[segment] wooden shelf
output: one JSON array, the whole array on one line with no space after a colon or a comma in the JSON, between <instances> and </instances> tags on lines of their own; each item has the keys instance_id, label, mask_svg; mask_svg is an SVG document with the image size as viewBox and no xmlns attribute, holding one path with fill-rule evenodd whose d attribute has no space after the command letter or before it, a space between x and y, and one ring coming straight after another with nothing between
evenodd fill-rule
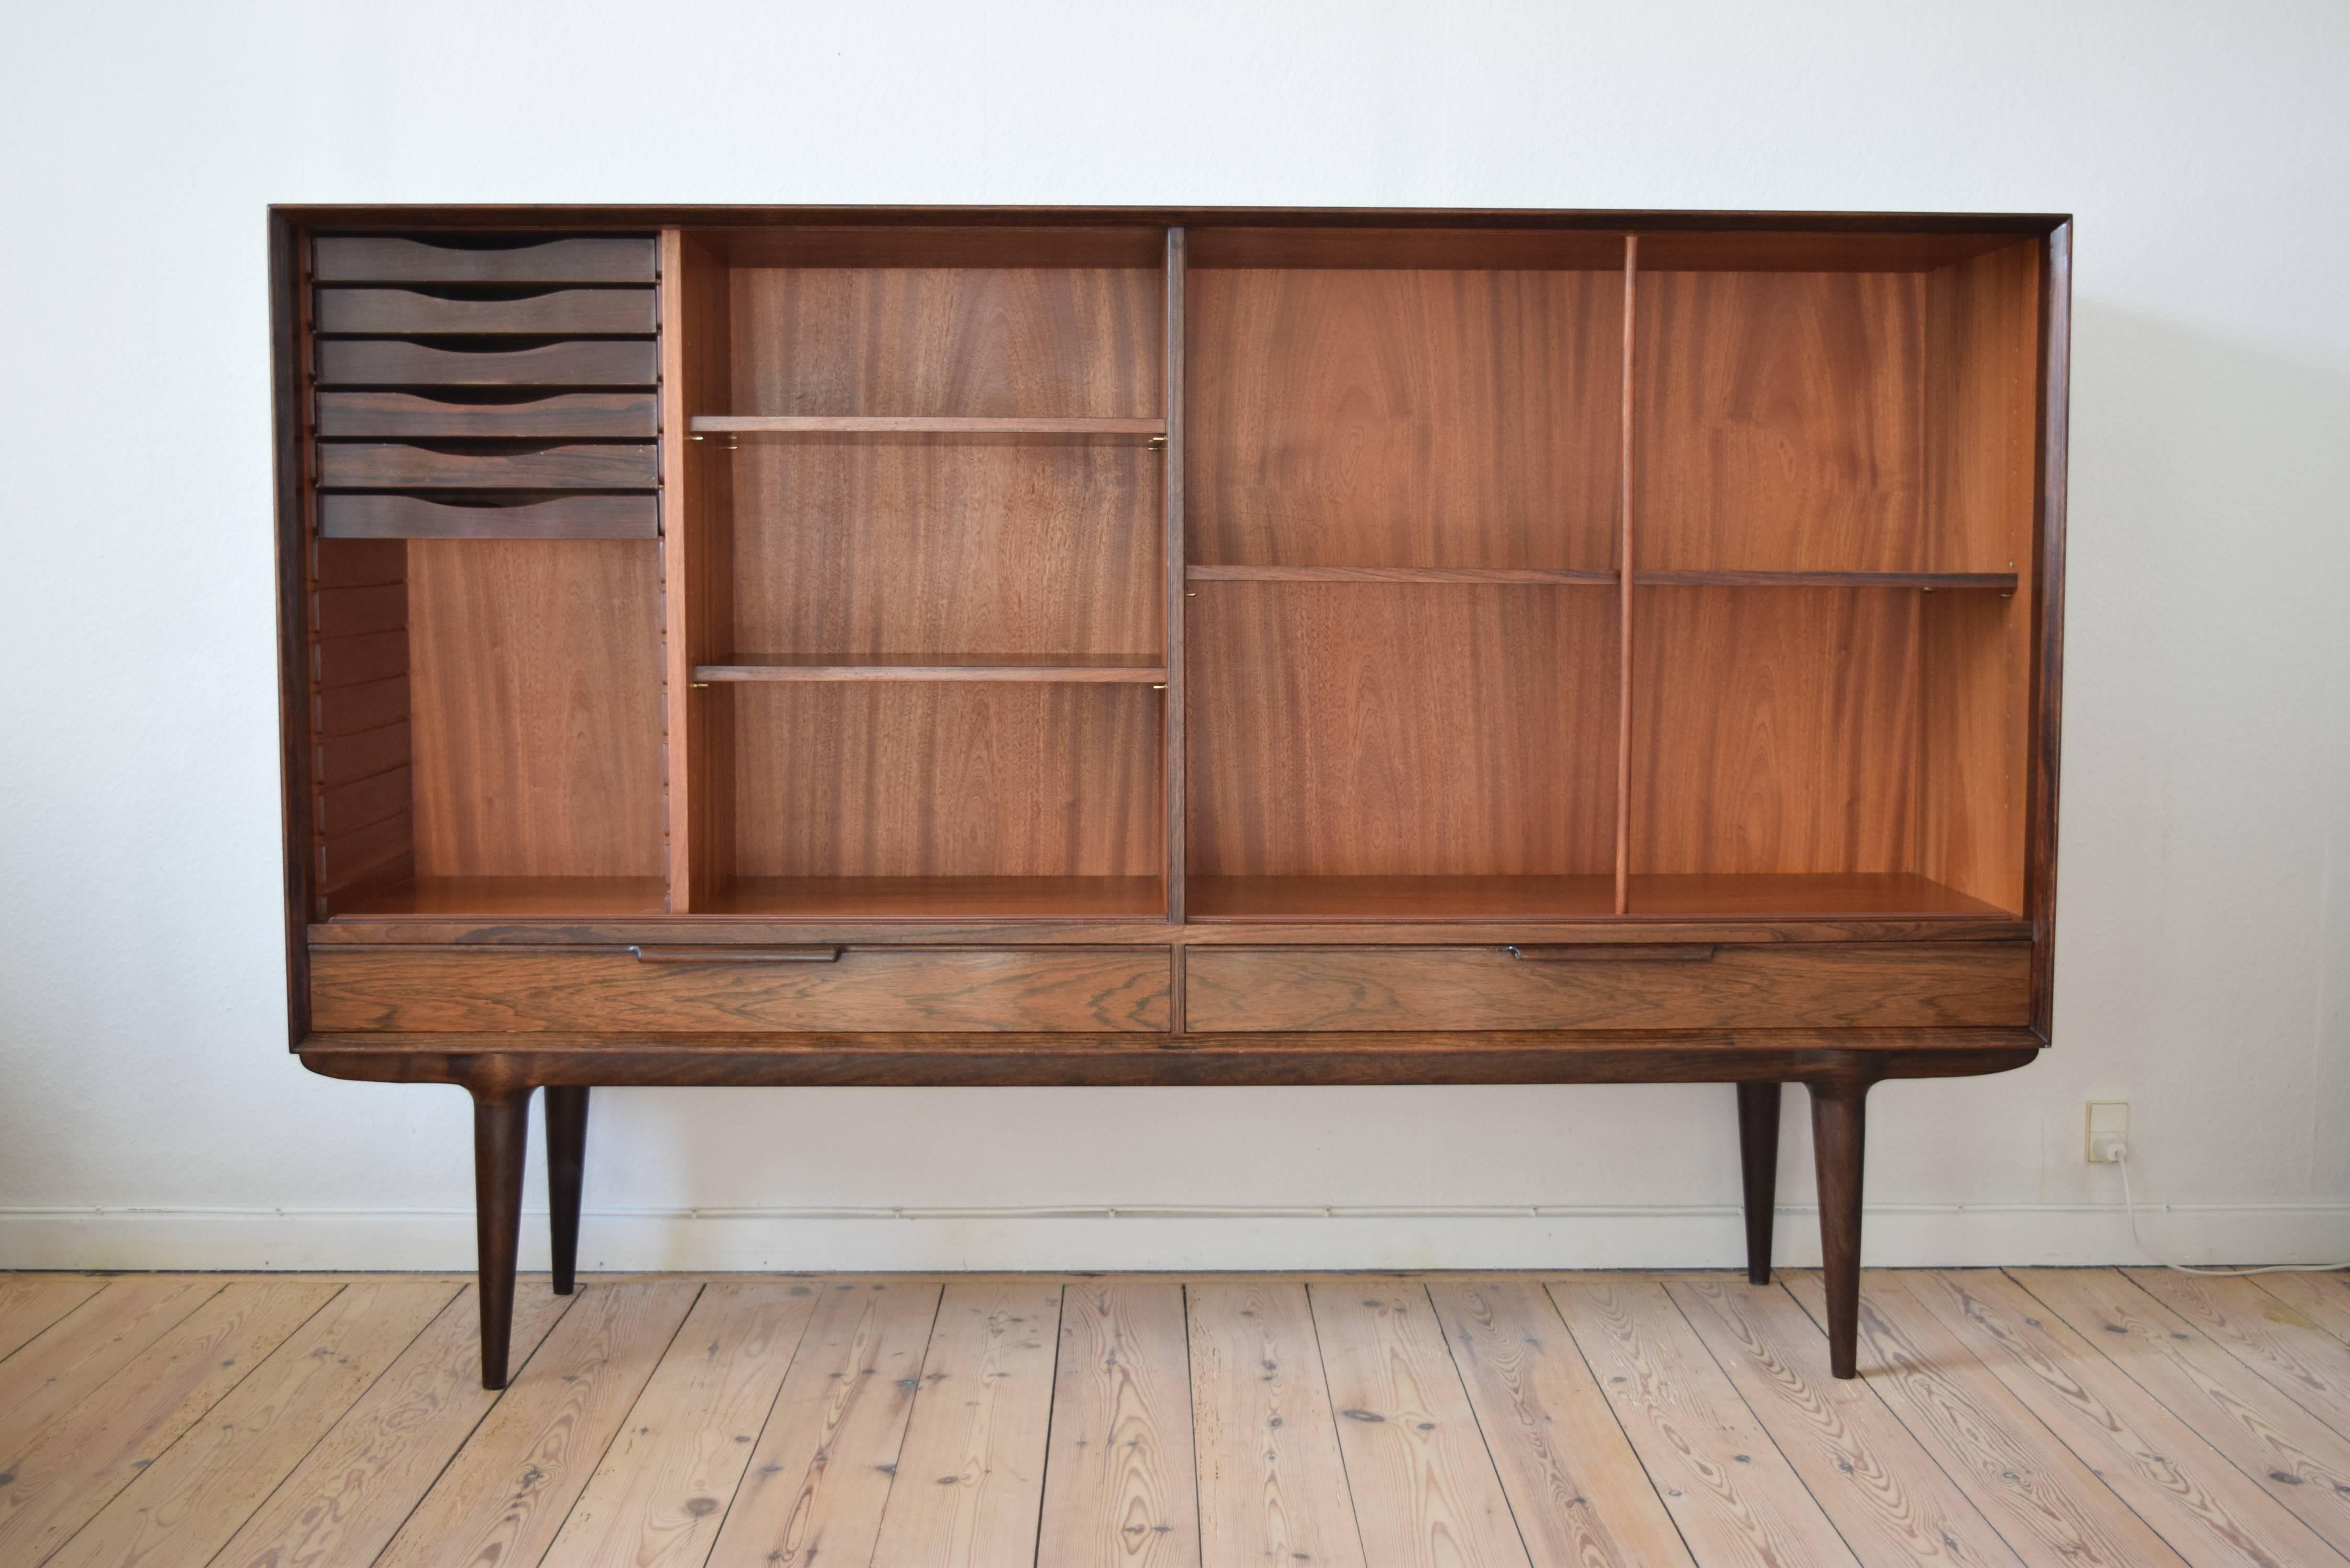
<instances>
[{"instance_id":1,"label":"wooden shelf","mask_svg":"<svg viewBox=\"0 0 2350 1568\"><path fill-rule=\"evenodd\" d=\"M727 883L698 913L753 918L885 920L975 919L1008 920L1153 918L1165 911L1164 890L1158 877L738 877Z\"/></svg>"},{"instance_id":2,"label":"wooden shelf","mask_svg":"<svg viewBox=\"0 0 2350 1568\"><path fill-rule=\"evenodd\" d=\"M1979 573L1639 570L1635 573L1636 585L1649 587L1854 587L2016 591L2019 578L2016 573Z\"/></svg>"},{"instance_id":3,"label":"wooden shelf","mask_svg":"<svg viewBox=\"0 0 2350 1568\"><path fill-rule=\"evenodd\" d=\"M1614 569L1316 566L1194 566L1184 568L1188 582L1554 584L1617 585L1621 577ZM1635 572L1635 584L1646 587L1858 587L2015 591L2019 576L2013 573L1974 573L1646 570Z\"/></svg>"},{"instance_id":4,"label":"wooden shelf","mask_svg":"<svg viewBox=\"0 0 2350 1568\"><path fill-rule=\"evenodd\" d=\"M1190 918L1202 921L1397 921L1612 919L1616 914L1612 874L1581 876L1192 877L1186 881ZM2012 912L1961 894L1932 879L1911 874L1831 874L1635 876L1629 879L1631 917L1794 919L2013 917Z\"/></svg>"},{"instance_id":5,"label":"wooden shelf","mask_svg":"<svg viewBox=\"0 0 2350 1568\"><path fill-rule=\"evenodd\" d=\"M1579 876L1372 876L1301 877L1281 876L1190 877L1185 883L1189 918L1202 921L1360 921L1580 919L1607 917L1614 912L1613 874Z\"/></svg>"},{"instance_id":6,"label":"wooden shelf","mask_svg":"<svg viewBox=\"0 0 2350 1568\"><path fill-rule=\"evenodd\" d=\"M1015 655L978 655L950 658L934 655L845 655L737 654L728 662L694 666L691 678L698 682L815 681L836 682L905 681L913 682L960 681L1102 684L1165 684L1168 676L1164 664L1151 656L1075 656L1044 662Z\"/></svg>"},{"instance_id":7,"label":"wooden shelf","mask_svg":"<svg viewBox=\"0 0 2350 1568\"><path fill-rule=\"evenodd\" d=\"M1615 570L1526 568L1319 566L1189 566L1184 569L1187 581L1216 581L1329 583L1417 583L1614 585L1619 580Z\"/></svg>"},{"instance_id":8,"label":"wooden shelf","mask_svg":"<svg viewBox=\"0 0 2350 1568\"><path fill-rule=\"evenodd\" d=\"M338 909L335 918L525 918L545 917L609 918L662 914L665 908L665 882L659 877L419 877L352 900Z\"/></svg>"},{"instance_id":9,"label":"wooden shelf","mask_svg":"<svg viewBox=\"0 0 2350 1568\"><path fill-rule=\"evenodd\" d=\"M694 434L903 434L1050 436L1056 435L1157 437L1165 435L1166 421L1154 417L1078 417L1058 418L912 416L833 416L704 415L691 417L689 427Z\"/></svg>"}]
</instances>

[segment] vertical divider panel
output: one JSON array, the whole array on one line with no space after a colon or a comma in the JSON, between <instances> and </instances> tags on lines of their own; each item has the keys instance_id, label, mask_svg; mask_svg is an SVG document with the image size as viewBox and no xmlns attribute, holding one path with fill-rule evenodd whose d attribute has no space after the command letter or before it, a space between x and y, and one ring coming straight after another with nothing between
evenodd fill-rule
<instances>
[{"instance_id":1,"label":"vertical divider panel","mask_svg":"<svg viewBox=\"0 0 2350 1568\"><path fill-rule=\"evenodd\" d=\"M1165 815L1165 898L1168 921L1180 924L1185 919L1187 745L1185 729L1186 533L1184 489L1186 230L1171 226L1167 233L1165 266L1164 512L1166 608L1163 629L1167 681L1163 696L1162 800Z\"/></svg>"},{"instance_id":2,"label":"vertical divider panel","mask_svg":"<svg viewBox=\"0 0 2350 1568\"><path fill-rule=\"evenodd\" d=\"M1619 427L1619 697L1614 909L1618 915L1628 913L1633 691L1634 537L1635 357L1638 235L1627 234L1625 240Z\"/></svg>"},{"instance_id":3,"label":"vertical divider panel","mask_svg":"<svg viewBox=\"0 0 2350 1568\"><path fill-rule=\"evenodd\" d=\"M689 426L693 414L728 412L728 275L723 260L681 230L662 232L660 279L661 552L664 587L669 910L681 914L714 908L732 861L732 692L721 688L696 689L692 667L732 656L731 472L723 444L694 440Z\"/></svg>"}]
</instances>

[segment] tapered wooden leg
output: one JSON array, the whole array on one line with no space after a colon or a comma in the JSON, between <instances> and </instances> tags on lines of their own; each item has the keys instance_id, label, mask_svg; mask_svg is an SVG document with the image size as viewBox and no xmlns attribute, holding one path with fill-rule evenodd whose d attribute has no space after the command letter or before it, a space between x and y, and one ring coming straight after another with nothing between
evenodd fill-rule
<instances>
[{"instance_id":1,"label":"tapered wooden leg","mask_svg":"<svg viewBox=\"0 0 2350 1568\"><path fill-rule=\"evenodd\" d=\"M553 1293L567 1296L574 1292L589 1088L584 1085L550 1085L545 1090L544 1106L547 1140Z\"/></svg>"},{"instance_id":2,"label":"tapered wooden leg","mask_svg":"<svg viewBox=\"0 0 2350 1568\"><path fill-rule=\"evenodd\" d=\"M506 1386L519 1232L521 1199L527 1139L527 1111L531 1087L473 1088L474 1108L478 1270L483 1387L496 1390Z\"/></svg>"},{"instance_id":3,"label":"tapered wooden leg","mask_svg":"<svg viewBox=\"0 0 2350 1568\"><path fill-rule=\"evenodd\" d=\"M1809 1084L1814 1137L1832 1375L1840 1379L1856 1376L1866 1101L1870 1081L1858 1077Z\"/></svg>"},{"instance_id":4,"label":"tapered wooden leg","mask_svg":"<svg viewBox=\"0 0 2350 1568\"><path fill-rule=\"evenodd\" d=\"M1783 1085L1776 1083L1739 1083L1737 1092L1748 1274L1752 1284L1768 1284L1770 1277Z\"/></svg>"}]
</instances>

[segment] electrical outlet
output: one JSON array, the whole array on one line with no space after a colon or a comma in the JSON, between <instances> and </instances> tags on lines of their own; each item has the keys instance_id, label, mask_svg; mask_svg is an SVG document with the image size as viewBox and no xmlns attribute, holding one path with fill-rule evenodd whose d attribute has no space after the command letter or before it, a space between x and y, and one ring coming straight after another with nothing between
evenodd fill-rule
<instances>
[{"instance_id":1,"label":"electrical outlet","mask_svg":"<svg viewBox=\"0 0 2350 1568\"><path fill-rule=\"evenodd\" d=\"M2122 1101L2093 1101L2087 1103L2085 1122L2085 1156L2089 1163L2120 1163L2127 1142L2129 1103Z\"/></svg>"}]
</instances>

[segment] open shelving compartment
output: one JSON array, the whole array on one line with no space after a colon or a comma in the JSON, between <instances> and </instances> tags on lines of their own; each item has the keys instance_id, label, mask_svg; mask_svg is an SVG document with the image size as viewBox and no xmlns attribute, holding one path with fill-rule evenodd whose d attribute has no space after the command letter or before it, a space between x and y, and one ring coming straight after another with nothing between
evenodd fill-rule
<instances>
[{"instance_id":1,"label":"open shelving compartment","mask_svg":"<svg viewBox=\"0 0 2350 1568\"><path fill-rule=\"evenodd\" d=\"M546 241L542 235L321 235L304 256L301 451L307 475L302 584L307 597L313 917L621 916L661 912L665 902L656 242L649 234Z\"/></svg>"},{"instance_id":2,"label":"open shelving compartment","mask_svg":"<svg viewBox=\"0 0 2350 1568\"><path fill-rule=\"evenodd\" d=\"M1192 236L1187 287L1188 905L1191 919L1267 921L2012 916L2022 910L2039 406L2040 246L2017 236L1221 230Z\"/></svg>"},{"instance_id":3,"label":"open shelving compartment","mask_svg":"<svg viewBox=\"0 0 2350 1568\"><path fill-rule=\"evenodd\" d=\"M1096 230L810 229L685 232L674 243L675 404L688 410L670 493L672 734L682 734L683 799L673 799L672 910L781 919L973 919L1159 918L1166 909L1163 758L1169 660L1164 632L1165 236L1156 226Z\"/></svg>"}]
</instances>

